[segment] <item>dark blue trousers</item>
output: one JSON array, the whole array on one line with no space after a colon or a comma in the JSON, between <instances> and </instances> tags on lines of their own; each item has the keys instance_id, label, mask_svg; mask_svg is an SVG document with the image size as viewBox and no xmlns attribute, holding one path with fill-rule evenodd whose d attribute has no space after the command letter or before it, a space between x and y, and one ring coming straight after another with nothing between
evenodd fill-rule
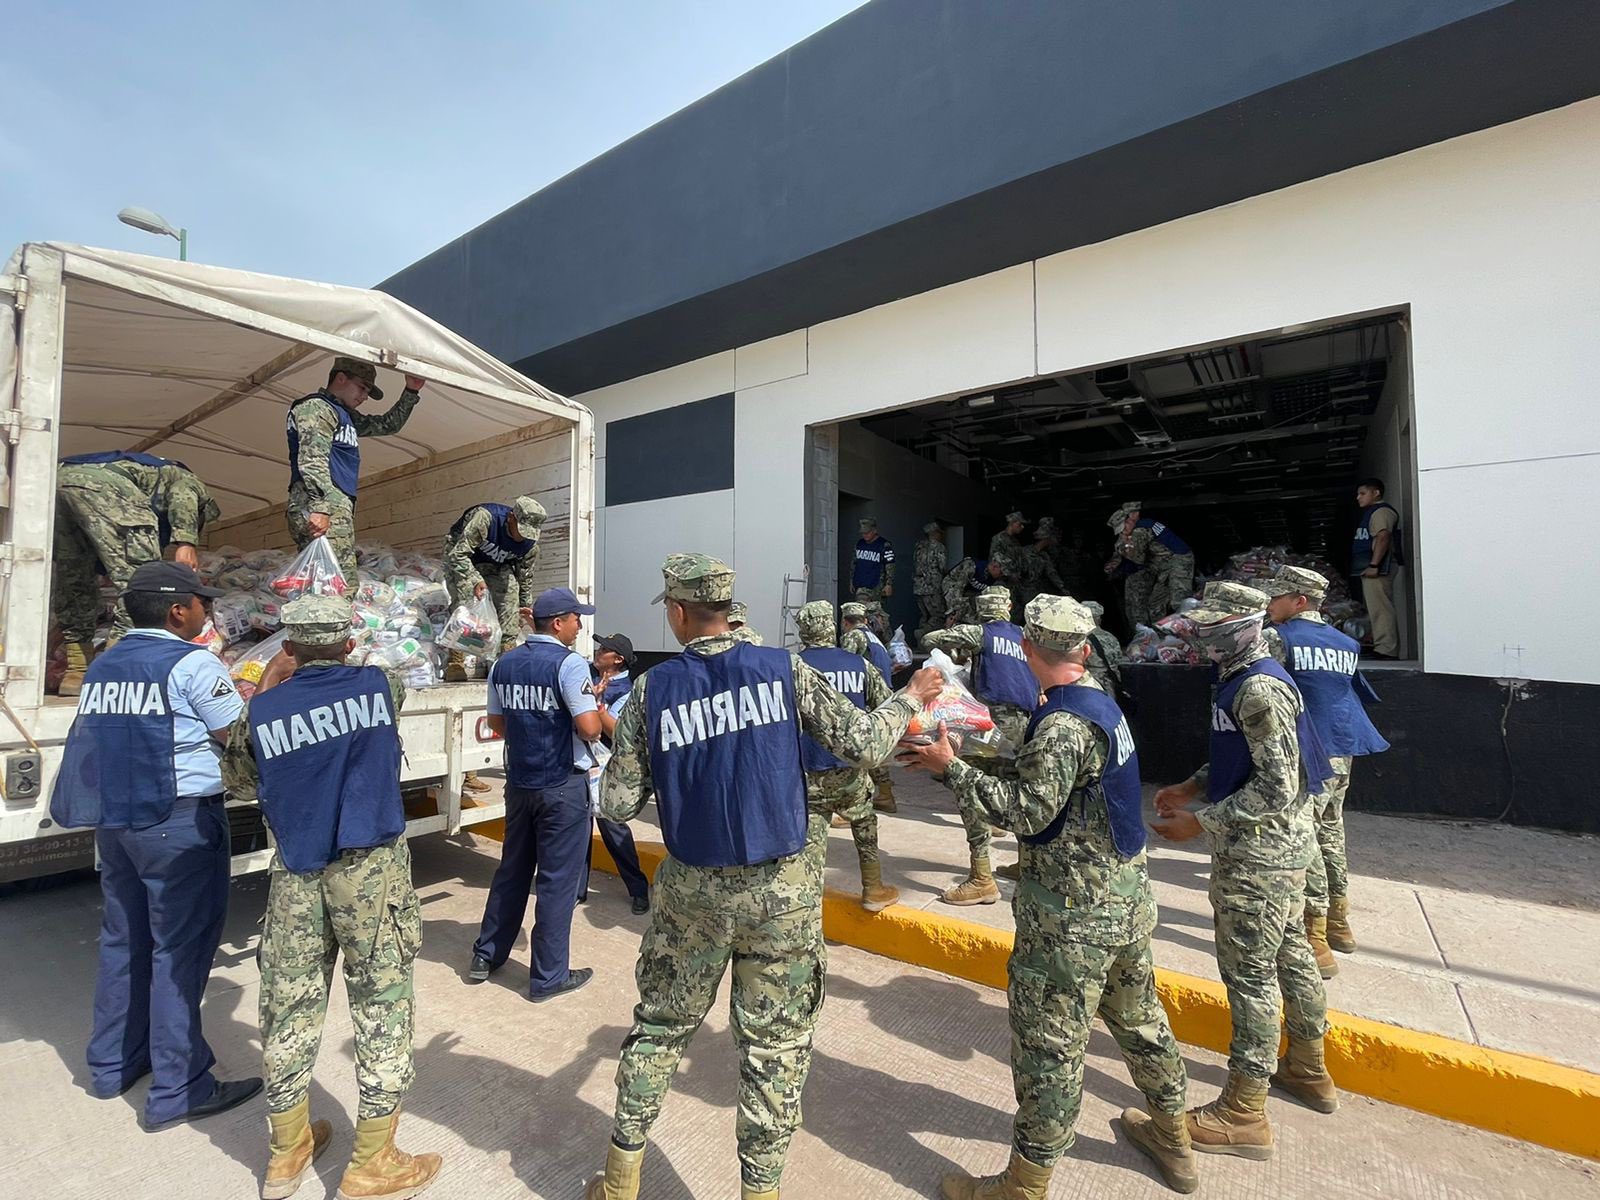
<instances>
[{"instance_id":1,"label":"dark blue trousers","mask_svg":"<svg viewBox=\"0 0 1600 1200\"><path fill-rule=\"evenodd\" d=\"M635 843L629 827L626 823L611 821L599 816L595 818L603 844L616 865L629 897L636 898L649 896L649 882L640 864ZM580 897L587 897L587 873L592 863L592 838L586 860L584 884L580 887Z\"/></svg>"},{"instance_id":2,"label":"dark blue trousers","mask_svg":"<svg viewBox=\"0 0 1600 1200\"><path fill-rule=\"evenodd\" d=\"M575 773L562 783L546 789L524 789L508 784L505 790L507 809L502 859L492 882L475 951L497 966L506 961L519 934L532 885L536 901L534 928L531 935L530 994L548 991L566 981L569 970L571 920L585 872L590 834L590 816L586 775Z\"/></svg>"},{"instance_id":3,"label":"dark blue trousers","mask_svg":"<svg viewBox=\"0 0 1600 1200\"><path fill-rule=\"evenodd\" d=\"M93 1030L86 1055L94 1090L113 1094L148 1071L153 1074L144 1113L150 1123L170 1119L209 1099L216 1085L213 1053L202 1035L200 1005L225 922L229 892L230 835L222 798L180 799L167 819L145 830L105 829L97 831L103 904Z\"/></svg>"}]
</instances>

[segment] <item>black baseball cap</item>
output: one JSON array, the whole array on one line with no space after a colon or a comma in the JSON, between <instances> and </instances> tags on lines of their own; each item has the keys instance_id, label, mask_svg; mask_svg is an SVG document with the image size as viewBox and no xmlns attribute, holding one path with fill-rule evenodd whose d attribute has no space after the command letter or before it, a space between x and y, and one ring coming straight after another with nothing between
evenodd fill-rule
<instances>
[{"instance_id":1,"label":"black baseball cap","mask_svg":"<svg viewBox=\"0 0 1600 1200\"><path fill-rule=\"evenodd\" d=\"M612 651L620 655L626 665L632 665L636 657L633 645L629 638L620 634L596 635L593 639L597 647Z\"/></svg>"},{"instance_id":2,"label":"black baseball cap","mask_svg":"<svg viewBox=\"0 0 1600 1200\"><path fill-rule=\"evenodd\" d=\"M190 594L210 599L218 598L225 594L225 590L207 586L193 569L175 562L153 561L142 565L135 570L123 594L144 593Z\"/></svg>"}]
</instances>

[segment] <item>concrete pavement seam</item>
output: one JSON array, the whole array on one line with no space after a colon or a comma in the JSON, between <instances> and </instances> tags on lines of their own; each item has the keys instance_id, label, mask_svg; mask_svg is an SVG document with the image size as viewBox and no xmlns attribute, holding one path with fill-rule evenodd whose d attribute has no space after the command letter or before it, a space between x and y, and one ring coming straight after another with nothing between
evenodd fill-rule
<instances>
[{"instance_id":1,"label":"concrete pavement seam","mask_svg":"<svg viewBox=\"0 0 1600 1200\"><path fill-rule=\"evenodd\" d=\"M1341 1089L1585 1157L1600 1159L1600 1076L1540 1058L1492 1049L1331 1010L1326 1049L1328 1066ZM855 895L827 888L823 903L824 936L846 945L995 988L1005 988L1012 935L1005 931L899 904L875 915L864 911ZM1227 999L1222 983L1157 968L1157 986L1178 1040L1226 1054L1232 1032ZM666 852L661 843L637 843L641 866L651 878ZM615 874L615 867L598 834L593 839L593 866Z\"/></svg>"}]
</instances>

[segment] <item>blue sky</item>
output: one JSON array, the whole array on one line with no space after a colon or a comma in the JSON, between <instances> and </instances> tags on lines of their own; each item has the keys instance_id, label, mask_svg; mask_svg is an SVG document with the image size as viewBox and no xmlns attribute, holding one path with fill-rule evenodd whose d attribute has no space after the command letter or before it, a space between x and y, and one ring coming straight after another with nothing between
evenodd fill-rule
<instances>
[{"instance_id":1,"label":"blue sky","mask_svg":"<svg viewBox=\"0 0 1600 1200\"><path fill-rule=\"evenodd\" d=\"M189 229L191 259L358 286L372 284L856 8L858 0L456 0L446 3L277 0L274 4L22 0L7 8L7 31L20 34L7 55L7 113L0 125L0 260L24 240L64 241L176 256L177 243L121 226L115 216L124 205L144 206Z\"/></svg>"}]
</instances>

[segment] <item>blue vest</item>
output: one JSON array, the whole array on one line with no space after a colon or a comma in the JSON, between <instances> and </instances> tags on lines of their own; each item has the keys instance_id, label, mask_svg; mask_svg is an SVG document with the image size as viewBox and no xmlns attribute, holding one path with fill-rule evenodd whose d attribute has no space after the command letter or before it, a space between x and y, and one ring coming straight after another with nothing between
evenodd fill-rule
<instances>
[{"instance_id":1,"label":"blue vest","mask_svg":"<svg viewBox=\"0 0 1600 1200\"><path fill-rule=\"evenodd\" d=\"M1136 523L1136 528L1149 528L1157 540L1175 555L1192 555L1192 549L1165 524L1148 518L1141 518Z\"/></svg>"},{"instance_id":2,"label":"blue vest","mask_svg":"<svg viewBox=\"0 0 1600 1200\"><path fill-rule=\"evenodd\" d=\"M1051 687L1029 723L1025 740L1031 741L1039 724L1052 712L1068 712L1087 720L1108 738L1108 756L1101 779L1088 784L1078 783L1075 793L1099 790L1106 806L1113 843L1121 856L1131 859L1146 847L1146 835L1143 820L1139 761L1134 740L1124 715L1116 702L1099 689L1070 685ZM1058 838L1073 806L1070 796L1049 826L1034 835L1018 835L1021 841L1040 846Z\"/></svg>"},{"instance_id":3,"label":"blue vest","mask_svg":"<svg viewBox=\"0 0 1600 1200\"><path fill-rule=\"evenodd\" d=\"M449 538L453 540L458 537L472 513L480 507L492 517L488 539L472 552L471 561L481 565L503 565L520 560L536 547L537 542L531 539L518 540L511 537L507 521L511 511L509 506L497 503L485 503L465 510L449 530Z\"/></svg>"},{"instance_id":4,"label":"blue vest","mask_svg":"<svg viewBox=\"0 0 1600 1200\"><path fill-rule=\"evenodd\" d=\"M319 871L347 851L392 843L405 829L405 817L399 781L402 751L392 693L386 675L376 667L331 666L300 670L281 684L252 698L247 709L250 735L260 778L259 803L284 865L292 872Z\"/></svg>"},{"instance_id":5,"label":"blue vest","mask_svg":"<svg viewBox=\"0 0 1600 1200\"><path fill-rule=\"evenodd\" d=\"M800 658L825 676L832 687L846 697L859 709L866 710L866 663L860 656L839 648L817 646L800 650ZM803 764L806 771L819 771L852 766L834 755L808 734L802 732L801 743Z\"/></svg>"},{"instance_id":6,"label":"blue vest","mask_svg":"<svg viewBox=\"0 0 1600 1200\"><path fill-rule=\"evenodd\" d=\"M287 425L287 436L292 484L301 482L302 478L298 461L299 437L293 418L294 409L313 400L321 400L333 408L339 423L329 454L329 474L334 486L353 502L356 498L360 468L360 452L358 435L349 411L326 391L319 391L298 401L290 407Z\"/></svg>"},{"instance_id":7,"label":"blue vest","mask_svg":"<svg viewBox=\"0 0 1600 1200\"><path fill-rule=\"evenodd\" d=\"M861 626L868 643L868 660L879 672L885 683L891 683L893 671L892 657L885 646L869 628Z\"/></svg>"},{"instance_id":8,"label":"blue vest","mask_svg":"<svg viewBox=\"0 0 1600 1200\"><path fill-rule=\"evenodd\" d=\"M1300 690L1312 722L1329 756L1361 756L1383 752L1390 747L1369 719L1354 686L1358 663L1359 643L1326 623L1308 620L1289 620L1275 627L1285 644L1288 670Z\"/></svg>"},{"instance_id":9,"label":"blue vest","mask_svg":"<svg viewBox=\"0 0 1600 1200\"><path fill-rule=\"evenodd\" d=\"M982 646L975 659L972 671L973 692L987 704L1005 704L1032 713L1038 703L1039 687L1036 679L1028 666L1021 647L1023 632L1016 624L1004 621L991 621L982 626Z\"/></svg>"},{"instance_id":10,"label":"blue vest","mask_svg":"<svg viewBox=\"0 0 1600 1200\"><path fill-rule=\"evenodd\" d=\"M1212 803L1219 802L1236 791L1249 777L1252 767L1247 740L1237 725L1233 708L1234 699L1244 680L1253 675L1268 675L1285 683L1299 695L1298 689L1287 671L1269 656L1256 661L1217 687L1213 706L1209 758L1208 796ZM1332 773L1326 754L1307 714L1303 711L1296 717L1296 735L1307 792L1317 792Z\"/></svg>"},{"instance_id":11,"label":"blue vest","mask_svg":"<svg viewBox=\"0 0 1600 1200\"><path fill-rule=\"evenodd\" d=\"M653 668L649 677L646 720L652 777L664 841L672 856L687 865L705 867L748 866L790 856L804 848L807 830L806 797L800 745L801 730L789 651L738 642L727 652L705 656L688 651Z\"/></svg>"},{"instance_id":12,"label":"blue vest","mask_svg":"<svg viewBox=\"0 0 1600 1200\"><path fill-rule=\"evenodd\" d=\"M189 654L210 652L187 642L141 636L126 638L94 660L86 672L76 716L67 736L62 764L53 789L50 808L52 820L65 828L92 826L107 829L145 829L169 818L176 800L175 726L169 680L174 667Z\"/></svg>"},{"instance_id":13,"label":"blue vest","mask_svg":"<svg viewBox=\"0 0 1600 1200\"><path fill-rule=\"evenodd\" d=\"M852 588L877 588L882 580L884 564L894 562L893 550L888 541L881 537L870 543L860 538L855 545Z\"/></svg>"},{"instance_id":14,"label":"blue vest","mask_svg":"<svg viewBox=\"0 0 1600 1200\"><path fill-rule=\"evenodd\" d=\"M1371 565L1372 551L1371 519L1378 511L1386 509L1396 513L1396 524L1390 535L1390 545L1383 561L1378 568L1380 575L1389 575L1396 565L1404 565L1400 528L1398 522L1398 510L1386 502L1380 501L1362 510L1359 523L1354 537L1352 553L1352 575L1359 575Z\"/></svg>"},{"instance_id":15,"label":"blue vest","mask_svg":"<svg viewBox=\"0 0 1600 1200\"><path fill-rule=\"evenodd\" d=\"M573 718L564 701L560 681L560 666L575 652L562 645L533 639L502 656L493 668L491 686L495 690L505 721L507 780L514 786L526 789L552 788L561 784L574 774Z\"/></svg>"},{"instance_id":16,"label":"blue vest","mask_svg":"<svg viewBox=\"0 0 1600 1200\"><path fill-rule=\"evenodd\" d=\"M631 676L612 677L597 698L601 704L605 705L609 709L613 708L620 699L631 692L633 684ZM591 681L598 682L598 673L591 666Z\"/></svg>"}]
</instances>

